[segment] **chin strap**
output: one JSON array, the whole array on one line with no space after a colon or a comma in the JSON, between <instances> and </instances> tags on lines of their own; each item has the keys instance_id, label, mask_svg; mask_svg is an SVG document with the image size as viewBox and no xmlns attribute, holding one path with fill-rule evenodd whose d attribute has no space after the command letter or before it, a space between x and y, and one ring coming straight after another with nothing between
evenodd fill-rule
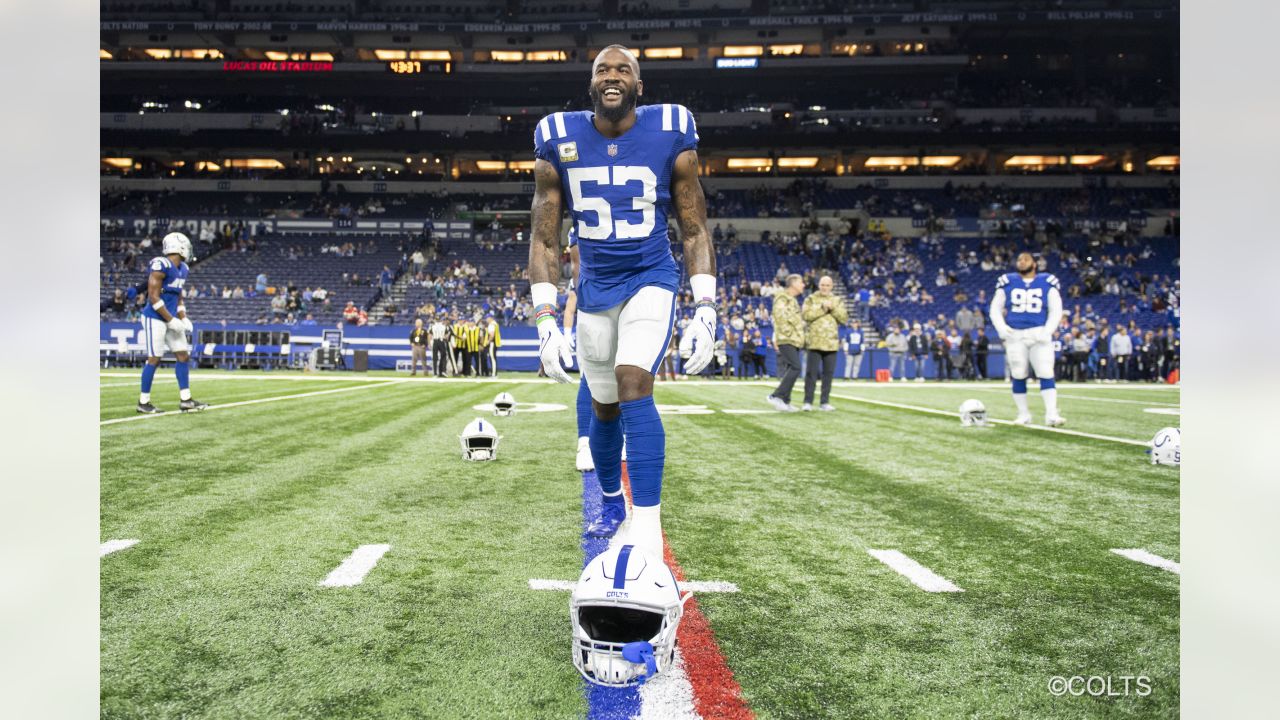
<instances>
[{"instance_id":1,"label":"chin strap","mask_svg":"<svg viewBox=\"0 0 1280 720\"><path fill-rule=\"evenodd\" d=\"M622 648L622 654L625 661L639 664L643 663L646 668L646 673L638 679L640 685L652 678L657 672L656 660L654 656L654 647L647 641L638 641L625 644Z\"/></svg>"}]
</instances>

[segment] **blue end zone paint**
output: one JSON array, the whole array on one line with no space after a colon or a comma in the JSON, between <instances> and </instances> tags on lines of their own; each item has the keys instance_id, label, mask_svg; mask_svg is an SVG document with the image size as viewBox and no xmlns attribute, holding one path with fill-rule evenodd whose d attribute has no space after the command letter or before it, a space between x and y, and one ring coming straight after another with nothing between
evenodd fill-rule
<instances>
[{"instance_id":1,"label":"blue end zone paint","mask_svg":"<svg viewBox=\"0 0 1280 720\"><path fill-rule=\"evenodd\" d=\"M587 720L629 720L640 713L641 705L638 688L608 688L594 685L583 680L584 692L587 702ZM582 472L583 530L601 513L602 495L595 471ZM609 538L583 537L582 543L584 566L608 548Z\"/></svg>"}]
</instances>

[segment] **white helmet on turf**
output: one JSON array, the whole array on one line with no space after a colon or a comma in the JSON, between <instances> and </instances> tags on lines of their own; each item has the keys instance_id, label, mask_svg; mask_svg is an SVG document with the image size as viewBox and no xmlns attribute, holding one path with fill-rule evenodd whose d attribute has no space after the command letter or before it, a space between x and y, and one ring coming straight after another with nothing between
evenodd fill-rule
<instances>
[{"instance_id":1,"label":"white helmet on turf","mask_svg":"<svg viewBox=\"0 0 1280 720\"><path fill-rule=\"evenodd\" d=\"M507 392L501 392L494 398L493 403L494 408L493 413L496 416L509 416L514 414L516 402L513 396Z\"/></svg>"},{"instance_id":2,"label":"white helmet on turf","mask_svg":"<svg viewBox=\"0 0 1280 720\"><path fill-rule=\"evenodd\" d=\"M573 634L573 663L585 679L597 685L622 687L640 685L673 665L677 631L689 593L682 594L670 568L635 545L620 545L607 550L590 561L584 569L569 601Z\"/></svg>"},{"instance_id":3,"label":"white helmet on turf","mask_svg":"<svg viewBox=\"0 0 1280 720\"><path fill-rule=\"evenodd\" d=\"M191 254L191 243L188 237L184 234L180 232L173 232L164 236L162 240L162 253L166 255L173 254L178 254L182 256L184 260L189 259Z\"/></svg>"},{"instance_id":4,"label":"white helmet on turf","mask_svg":"<svg viewBox=\"0 0 1280 720\"><path fill-rule=\"evenodd\" d=\"M459 437L463 459L477 461L495 460L498 444L501 439L492 423L487 422L480 418L476 418L464 428Z\"/></svg>"},{"instance_id":5,"label":"white helmet on turf","mask_svg":"<svg viewBox=\"0 0 1280 720\"><path fill-rule=\"evenodd\" d=\"M1149 452L1152 464L1162 464L1180 466L1180 428L1167 427L1157 432L1150 444Z\"/></svg>"},{"instance_id":6,"label":"white helmet on turf","mask_svg":"<svg viewBox=\"0 0 1280 720\"><path fill-rule=\"evenodd\" d=\"M979 427L983 427L987 426L987 417L985 405L980 400L974 399L967 399L961 405L959 411L962 426L967 427L975 426Z\"/></svg>"}]
</instances>

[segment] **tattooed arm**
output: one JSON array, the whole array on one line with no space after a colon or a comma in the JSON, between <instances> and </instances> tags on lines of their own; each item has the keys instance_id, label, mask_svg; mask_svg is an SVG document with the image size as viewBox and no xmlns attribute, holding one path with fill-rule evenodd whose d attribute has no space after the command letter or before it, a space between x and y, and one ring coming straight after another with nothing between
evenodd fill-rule
<instances>
[{"instance_id":1,"label":"tattooed arm","mask_svg":"<svg viewBox=\"0 0 1280 720\"><path fill-rule=\"evenodd\" d=\"M681 340L681 355L688 358L684 365L687 375L697 375L710 363L713 353L715 324L717 320L715 255L711 236L706 227L706 212L705 199L698 176L699 160L695 149L682 151L676 158L672 181L672 194L678 222L683 236L684 260L695 302L695 313Z\"/></svg>"},{"instance_id":2,"label":"tattooed arm","mask_svg":"<svg viewBox=\"0 0 1280 720\"><path fill-rule=\"evenodd\" d=\"M543 369L547 376L561 383L572 382L564 367L573 365L573 352L556 322L557 284L560 279L560 235L562 208L562 194L559 176L552 163L538 158L535 162L535 189L531 212L531 232L528 271L535 314L535 320L540 340L540 357Z\"/></svg>"},{"instance_id":3,"label":"tattooed arm","mask_svg":"<svg viewBox=\"0 0 1280 720\"><path fill-rule=\"evenodd\" d=\"M562 193L560 179L555 167L545 160L537 159L534 166L535 188L531 211L531 235L528 268L528 276L531 284L544 283L557 284L560 279L560 233L562 213Z\"/></svg>"},{"instance_id":4,"label":"tattooed arm","mask_svg":"<svg viewBox=\"0 0 1280 720\"><path fill-rule=\"evenodd\" d=\"M672 195L678 222L682 235L685 267L690 279L696 275L709 275L714 277L716 273L715 256L711 236L706 227L706 211L705 198L699 179L699 160L696 150L687 150L677 155L672 178Z\"/></svg>"}]
</instances>

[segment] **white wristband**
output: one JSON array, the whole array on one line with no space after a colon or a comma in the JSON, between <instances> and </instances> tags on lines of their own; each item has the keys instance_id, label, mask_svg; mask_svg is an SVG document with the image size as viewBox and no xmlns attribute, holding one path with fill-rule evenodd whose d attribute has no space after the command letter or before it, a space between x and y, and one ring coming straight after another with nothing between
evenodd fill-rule
<instances>
[{"instance_id":1,"label":"white wristband","mask_svg":"<svg viewBox=\"0 0 1280 720\"><path fill-rule=\"evenodd\" d=\"M162 300L158 300L151 304L152 308L158 311L164 309L165 305Z\"/></svg>"},{"instance_id":2,"label":"white wristband","mask_svg":"<svg viewBox=\"0 0 1280 720\"><path fill-rule=\"evenodd\" d=\"M555 284L547 282L539 282L531 285L532 303L535 309L545 304L556 306L558 292Z\"/></svg>"},{"instance_id":3,"label":"white wristband","mask_svg":"<svg viewBox=\"0 0 1280 720\"><path fill-rule=\"evenodd\" d=\"M698 274L690 277L690 283L695 303L704 299L716 300L716 277L709 274Z\"/></svg>"}]
</instances>

